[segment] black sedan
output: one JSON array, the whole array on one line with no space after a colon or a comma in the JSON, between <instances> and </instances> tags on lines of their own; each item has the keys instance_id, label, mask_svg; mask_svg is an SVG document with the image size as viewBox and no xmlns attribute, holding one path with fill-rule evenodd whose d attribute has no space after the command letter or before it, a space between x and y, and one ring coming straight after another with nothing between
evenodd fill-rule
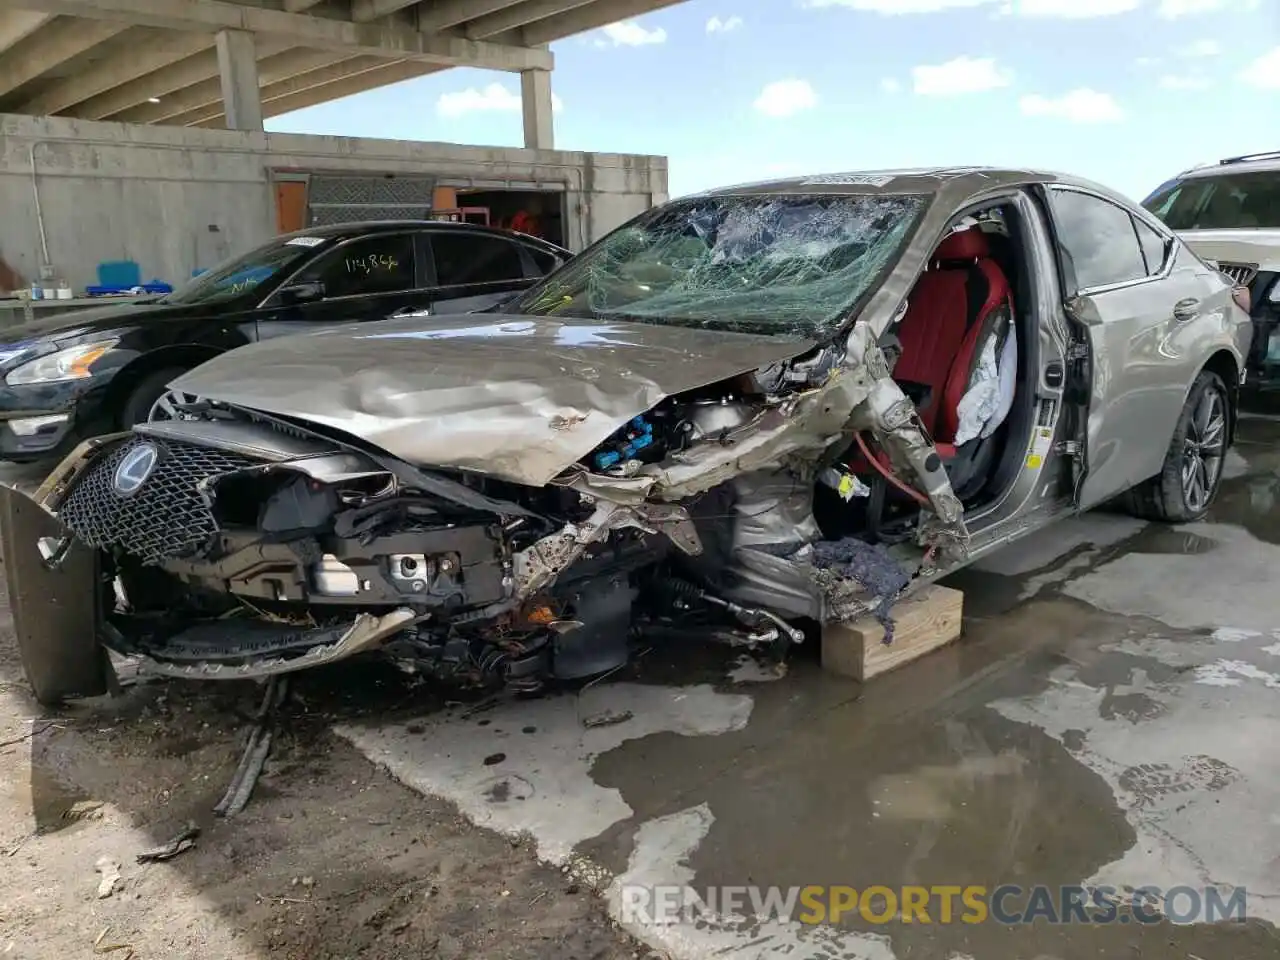
<instances>
[{"instance_id":1,"label":"black sedan","mask_svg":"<svg viewBox=\"0 0 1280 960\"><path fill-rule=\"evenodd\" d=\"M415 221L340 224L283 235L202 275L172 294L59 315L0 331L0 460L27 462L63 455L83 438L172 415L182 400L166 387L178 374L228 350L263 339L350 323L384 319L401 312L464 313L486 308L523 289L570 258L569 251L530 236L465 224Z\"/></svg>"}]
</instances>

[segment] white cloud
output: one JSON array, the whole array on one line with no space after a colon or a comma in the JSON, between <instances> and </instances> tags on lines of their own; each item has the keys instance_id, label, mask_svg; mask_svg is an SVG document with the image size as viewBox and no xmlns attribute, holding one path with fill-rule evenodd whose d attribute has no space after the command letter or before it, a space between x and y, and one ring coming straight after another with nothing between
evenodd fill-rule
<instances>
[{"instance_id":1,"label":"white cloud","mask_svg":"<svg viewBox=\"0 0 1280 960\"><path fill-rule=\"evenodd\" d=\"M1257 58L1241 72L1240 77L1245 83L1264 89L1273 90L1280 90L1280 45L1270 51Z\"/></svg>"},{"instance_id":2,"label":"white cloud","mask_svg":"<svg viewBox=\"0 0 1280 960\"><path fill-rule=\"evenodd\" d=\"M1181 56L1191 58L1205 58L1218 56L1223 52L1221 44L1217 41L1212 39L1204 39L1179 47L1176 52Z\"/></svg>"},{"instance_id":3,"label":"white cloud","mask_svg":"<svg viewBox=\"0 0 1280 960\"><path fill-rule=\"evenodd\" d=\"M717 16L712 16L706 23L706 33L729 32L735 30L743 25L743 21L741 17L735 15L723 19Z\"/></svg>"},{"instance_id":4,"label":"white cloud","mask_svg":"<svg viewBox=\"0 0 1280 960\"><path fill-rule=\"evenodd\" d=\"M442 94L437 101L437 110L443 117L457 118L474 112L515 112L521 109L522 102L520 94L514 92L496 82L481 89L473 88ZM553 92L552 97L553 110L559 113L563 108L563 101Z\"/></svg>"},{"instance_id":5,"label":"white cloud","mask_svg":"<svg viewBox=\"0 0 1280 960\"><path fill-rule=\"evenodd\" d=\"M1142 0L1017 0L1015 8L1016 13L1021 16L1039 18L1084 19L1106 17L1130 12L1141 7Z\"/></svg>"},{"instance_id":6,"label":"white cloud","mask_svg":"<svg viewBox=\"0 0 1280 960\"><path fill-rule=\"evenodd\" d=\"M861 11L878 13L884 15L898 15L932 13L950 9L979 7L994 1L992 0L803 0L803 6L817 9L835 7L841 7Z\"/></svg>"},{"instance_id":7,"label":"white cloud","mask_svg":"<svg viewBox=\"0 0 1280 960\"><path fill-rule=\"evenodd\" d=\"M1157 65L1161 62L1161 58L1150 56L1140 56L1133 61L1138 68L1148 68Z\"/></svg>"},{"instance_id":8,"label":"white cloud","mask_svg":"<svg viewBox=\"0 0 1280 960\"><path fill-rule=\"evenodd\" d=\"M1211 86L1211 81L1205 76L1196 74L1184 75L1170 75L1161 76L1158 82L1160 87L1169 90L1185 91L1202 90Z\"/></svg>"},{"instance_id":9,"label":"white cloud","mask_svg":"<svg viewBox=\"0 0 1280 960\"><path fill-rule=\"evenodd\" d=\"M1172 19L1184 16L1218 11L1227 7L1233 0L1161 0L1158 12L1161 17Z\"/></svg>"},{"instance_id":10,"label":"white cloud","mask_svg":"<svg viewBox=\"0 0 1280 960\"><path fill-rule=\"evenodd\" d=\"M1139 8L1144 0L802 0L802 5L811 8L824 8L839 7L889 16L933 13L984 6L999 5L999 14L1031 17L1076 19L1101 17L1130 12ZM1211 0L1163 0L1163 2L1211 2Z\"/></svg>"},{"instance_id":11,"label":"white cloud","mask_svg":"<svg viewBox=\"0 0 1280 960\"><path fill-rule=\"evenodd\" d=\"M666 30L660 27L650 30L634 19L628 19L604 26L601 31L605 38L597 41L597 46L630 46L634 47L664 43L667 39Z\"/></svg>"},{"instance_id":12,"label":"white cloud","mask_svg":"<svg viewBox=\"0 0 1280 960\"><path fill-rule=\"evenodd\" d=\"M778 118L787 117L812 108L817 104L816 92L808 81L800 79L785 79L767 84L753 104L756 109L767 116Z\"/></svg>"},{"instance_id":13,"label":"white cloud","mask_svg":"<svg viewBox=\"0 0 1280 960\"><path fill-rule=\"evenodd\" d=\"M1085 88L1077 88L1058 98L1049 98L1038 94L1023 96L1019 102L1022 113L1028 116L1054 118L1076 123L1093 123L1114 122L1123 119L1125 113L1110 95Z\"/></svg>"},{"instance_id":14,"label":"white cloud","mask_svg":"<svg viewBox=\"0 0 1280 960\"><path fill-rule=\"evenodd\" d=\"M977 93L1009 85L1012 78L1011 72L998 67L993 58L975 58L962 56L938 65L921 65L912 68L913 88L916 94L927 96L947 96Z\"/></svg>"},{"instance_id":15,"label":"white cloud","mask_svg":"<svg viewBox=\"0 0 1280 960\"><path fill-rule=\"evenodd\" d=\"M881 90L886 93L893 94L899 93L902 89L902 83L898 80L892 77L881 79L880 84Z\"/></svg>"}]
</instances>

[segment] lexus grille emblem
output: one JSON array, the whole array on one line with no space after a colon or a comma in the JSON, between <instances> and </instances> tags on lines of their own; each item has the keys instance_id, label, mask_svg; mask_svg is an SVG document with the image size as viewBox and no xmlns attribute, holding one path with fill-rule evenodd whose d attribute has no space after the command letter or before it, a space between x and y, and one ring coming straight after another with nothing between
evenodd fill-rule
<instances>
[{"instance_id":1,"label":"lexus grille emblem","mask_svg":"<svg viewBox=\"0 0 1280 960\"><path fill-rule=\"evenodd\" d=\"M121 496L130 496L140 489L152 472L159 458L159 450L155 444L148 442L143 442L134 447L121 459L114 473L113 484L115 492Z\"/></svg>"}]
</instances>

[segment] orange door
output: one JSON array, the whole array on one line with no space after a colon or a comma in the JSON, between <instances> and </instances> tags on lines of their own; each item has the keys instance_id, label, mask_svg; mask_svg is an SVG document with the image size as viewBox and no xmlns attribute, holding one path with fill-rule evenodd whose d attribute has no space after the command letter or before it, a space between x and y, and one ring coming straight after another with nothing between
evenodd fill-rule
<instances>
[{"instance_id":1,"label":"orange door","mask_svg":"<svg viewBox=\"0 0 1280 960\"><path fill-rule=\"evenodd\" d=\"M279 181L275 184L278 233L287 233L303 229L307 226L306 219L307 208L306 183L301 181Z\"/></svg>"}]
</instances>

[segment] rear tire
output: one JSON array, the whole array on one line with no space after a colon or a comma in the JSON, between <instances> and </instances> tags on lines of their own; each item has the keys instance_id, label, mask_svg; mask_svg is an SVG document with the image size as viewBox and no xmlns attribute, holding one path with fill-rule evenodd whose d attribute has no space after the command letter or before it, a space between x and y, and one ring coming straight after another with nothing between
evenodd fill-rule
<instances>
[{"instance_id":1,"label":"rear tire","mask_svg":"<svg viewBox=\"0 0 1280 960\"><path fill-rule=\"evenodd\" d=\"M121 428L126 429L147 421L153 405L168 391L168 383L187 370L183 367L172 367L159 370L145 376L135 386L121 407L119 421Z\"/></svg>"},{"instance_id":2,"label":"rear tire","mask_svg":"<svg viewBox=\"0 0 1280 960\"><path fill-rule=\"evenodd\" d=\"M1139 518L1170 523L1186 523L1202 519L1211 507L1221 483L1231 419L1233 413L1228 392L1221 378L1210 370L1203 370L1193 384L1178 420L1160 474L1127 491L1124 501L1127 511Z\"/></svg>"}]
</instances>

